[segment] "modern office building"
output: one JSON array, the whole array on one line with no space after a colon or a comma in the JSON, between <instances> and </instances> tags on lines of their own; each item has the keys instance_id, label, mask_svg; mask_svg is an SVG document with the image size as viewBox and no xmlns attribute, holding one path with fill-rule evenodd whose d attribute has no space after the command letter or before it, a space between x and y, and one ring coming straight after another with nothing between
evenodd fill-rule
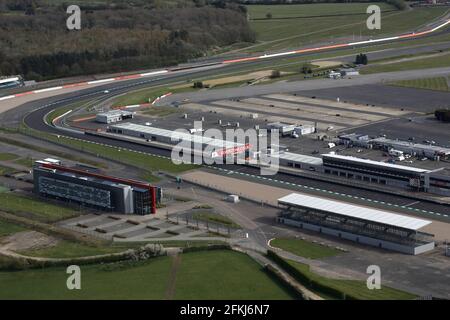
<instances>
[{"instance_id":1,"label":"modern office building","mask_svg":"<svg viewBox=\"0 0 450 320\"><path fill-rule=\"evenodd\" d=\"M434 235L419 230L432 223L431 221L415 218L383 210L353 204L304 194L293 193L278 199L278 203L283 209L277 218L278 222L304 229L317 232L366 245L413 255L423 253L434 249Z\"/></svg>"},{"instance_id":2,"label":"modern office building","mask_svg":"<svg viewBox=\"0 0 450 320\"><path fill-rule=\"evenodd\" d=\"M43 160L41 161L36 161L33 168L34 192L41 196L54 198L65 201L77 203L84 206L91 207L98 210L118 213L143 215L152 213L156 213L156 206L160 202L162 195L162 191L159 187L153 186L145 182L128 179L109 176L94 172L63 166L60 164Z\"/></svg>"}]
</instances>

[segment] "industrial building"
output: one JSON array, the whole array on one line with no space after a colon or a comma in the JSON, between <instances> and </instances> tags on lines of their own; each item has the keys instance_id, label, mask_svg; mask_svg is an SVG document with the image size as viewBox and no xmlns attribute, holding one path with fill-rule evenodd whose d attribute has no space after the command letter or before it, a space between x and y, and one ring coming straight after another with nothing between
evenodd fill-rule
<instances>
[{"instance_id":1,"label":"industrial building","mask_svg":"<svg viewBox=\"0 0 450 320\"><path fill-rule=\"evenodd\" d=\"M431 223L430 221L401 215L391 212L362 206L303 194L293 193L279 199L278 203L283 209L277 218L278 222L308 230L317 232L362 244L407 254L415 255L435 249L434 235L419 230Z\"/></svg>"},{"instance_id":2,"label":"industrial building","mask_svg":"<svg viewBox=\"0 0 450 320\"><path fill-rule=\"evenodd\" d=\"M296 126L294 129L294 133L298 135L306 135L317 132L316 131L316 127L312 125L299 125L301 126Z\"/></svg>"},{"instance_id":3,"label":"industrial building","mask_svg":"<svg viewBox=\"0 0 450 320\"><path fill-rule=\"evenodd\" d=\"M323 164L323 162L321 158L305 155L287 152L280 152L276 154L271 155L271 157L277 157L280 165L287 167L300 169L314 171L320 171Z\"/></svg>"},{"instance_id":4,"label":"industrial building","mask_svg":"<svg viewBox=\"0 0 450 320\"><path fill-rule=\"evenodd\" d=\"M149 142L157 142L172 145L176 145L183 142L191 146L194 151L196 146L200 146L203 150L207 147L213 149L210 156L222 156L230 154L235 154L247 152L251 146L247 144L234 142L220 139L211 138L198 134L192 134L185 132L174 131L131 123L124 123L122 124L114 125L109 128L109 131L113 133L143 139Z\"/></svg>"},{"instance_id":5,"label":"industrial building","mask_svg":"<svg viewBox=\"0 0 450 320\"><path fill-rule=\"evenodd\" d=\"M359 71L353 68L342 68L338 71L340 71L341 76L355 76L359 75Z\"/></svg>"},{"instance_id":6,"label":"industrial building","mask_svg":"<svg viewBox=\"0 0 450 320\"><path fill-rule=\"evenodd\" d=\"M134 112L132 112L124 110L113 110L109 111L100 113L97 114L95 120L96 122L108 124L113 123L119 122L126 119L132 119L134 116Z\"/></svg>"},{"instance_id":7,"label":"industrial building","mask_svg":"<svg viewBox=\"0 0 450 320\"><path fill-rule=\"evenodd\" d=\"M294 124L290 124L278 122L273 122L275 123L268 123L267 126L267 130L270 131L278 130L279 134L282 136L291 135L294 130L296 127L296 125Z\"/></svg>"},{"instance_id":8,"label":"industrial building","mask_svg":"<svg viewBox=\"0 0 450 320\"><path fill-rule=\"evenodd\" d=\"M87 207L91 207L97 210L127 214L146 215L144 214L156 213L156 206L160 202L162 195L162 191L159 187L153 186L145 182L128 179L113 177L76 168L66 167L54 161L36 161L33 168L34 192L38 195L76 203Z\"/></svg>"},{"instance_id":9,"label":"industrial building","mask_svg":"<svg viewBox=\"0 0 450 320\"><path fill-rule=\"evenodd\" d=\"M383 137L380 137L375 139L371 139L370 142L372 148L376 148L386 150L392 149L399 150L414 156L425 157L435 160L449 159L450 154L450 148L443 147L429 144L420 144L407 141L397 140L388 139Z\"/></svg>"},{"instance_id":10,"label":"industrial building","mask_svg":"<svg viewBox=\"0 0 450 320\"><path fill-rule=\"evenodd\" d=\"M352 133L350 134L343 134L338 137L340 143L350 147L355 146L373 149L379 149L387 151L393 149L404 152L413 156L429 158L435 160L439 160L448 159L450 155L450 148L447 148L430 144L421 144L408 141L388 139L389 138L381 137L370 139L367 135Z\"/></svg>"},{"instance_id":11,"label":"industrial building","mask_svg":"<svg viewBox=\"0 0 450 320\"><path fill-rule=\"evenodd\" d=\"M352 133L350 134L345 134L338 136L339 140L340 143L347 146L352 147L356 146L359 147L363 147L367 148L369 140L370 140L368 135L362 134Z\"/></svg>"},{"instance_id":12,"label":"industrial building","mask_svg":"<svg viewBox=\"0 0 450 320\"><path fill-rule=\"evenodd\" d=\"M9 77L0 77L0 89L6 88L10 88L14 87L23 86L24 84L23 78L20 76L13 76Z\"/></svg>"}]
</instances>

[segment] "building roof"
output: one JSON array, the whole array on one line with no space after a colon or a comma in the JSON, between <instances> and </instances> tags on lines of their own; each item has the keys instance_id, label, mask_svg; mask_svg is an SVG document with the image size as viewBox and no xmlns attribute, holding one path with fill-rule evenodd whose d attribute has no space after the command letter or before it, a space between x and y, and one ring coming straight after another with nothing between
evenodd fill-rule
<instances>
[{"instance_id":1,"label":"building roof","mask_svg":"<svg viewBox=\"0 0 450 320\"><path fill-rule=\"evenodd\" d=\"M110 116L114 116L123 115L121 116L133 115L134 113L130 111L122 110L118 109L116 110L112 110L104 112L98 113L97 116L106 116L106 117Z\"/></svg>"},{"instance_id":2,"label":"building roof","mask_svg":"<svg viewBox=\"0 0 450 320\"><path fill-rule=\"evenodd\" d=\"M272 157L279 157L279 159L287 160L297 162L310 164L315 165L322 165L323 163L322 159L317 157L313 157L311 156L293 153L287 152L281 152L278 154L272 155Z\"/></svg>"},{"instance_id":3,"label":"building roof","mask_svg":"<svg viewBox=\"0 0 450 320\"><path fill-rule=\"evenodd\" d=\"M207 145L219 148L226 148L224 149L232 148L238 146L244 146L244 144L230 141L212 138L202 136L188 133L189 132L174 131L153 127L130 123L124 123L120 124L114 125L110 127L112 128L128 130L140 133L145 133L151 135L169 138L173 141L181 140L185 141L189 141L200 144Z\"/></svg>"},{"instance_id":4,"label":"building roof","mask_svg":"<svg viewBox=\"0 0 450 320\"><path fill-rule=\"evenodd\" d=\"M281 204L313 209L324 211L336 214L365 220L415 231L431 223L431 221L419 219L401 215L387 211L376 209L366 207L319 197L311 196L304 194L292 193L277 200L279 204Z\"/></svg>"},{"instance_id":5,"label":"building roof","mask_svg":"<svg viewBox=\"0 0 450 320\"><path fill-rule=\"evenodd\" d=\"M322 154L323 159L324 158L331 158L343 160L346 160L363 164L367 164L377 166L395 169L413 172L418 173L424 173L429 172L429 170L401 165L394 164L366 159L359 158L357 157L340 155L332 154Z\"/></svg>"},{"instance_id":6,"label":"building roof","mask_svg":"<svg viewBox=\"0 0 450 320\"><path fill-rule=\"evenodd\" d=\"M441 147L441 146L422 144L415 143L407 141L390 139L383 137L378 137L380 138L371 139L370 142L373 142L383 144L388 144L393 146L410 148L413 149L420 149L429 151L434 152L440 154L450 155L450 148Z\"/></svg>"},{"instance_id":7,"label":"building roof","mask_svg":"<svg viewBox=\"0 0 450 320\"><path fill-rule=\"evenodd\" d=\"M20 81L20 78L18 77L12 77L8 78L4 77L5 78L0 78L0 84L5 83L17 81Z\"/></svg>"}]
</instances>

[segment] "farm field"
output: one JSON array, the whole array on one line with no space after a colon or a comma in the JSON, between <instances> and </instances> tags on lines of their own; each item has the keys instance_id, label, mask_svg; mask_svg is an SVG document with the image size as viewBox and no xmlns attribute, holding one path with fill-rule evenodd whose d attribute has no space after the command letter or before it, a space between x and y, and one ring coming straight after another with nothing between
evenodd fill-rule
<instances>
[{"instance_id":1,"label":"farm field","mask_svg":"<svg viewBox=\"0 0 450 320\"><path fill-rule=\"evenodd\" d=\"M66 285L67 276L65 268L53 268L12 272L0 272L0 299L155 299L293 299L292 295L283 287L266 274L257 263L244 254L226 250L218 251L204 251L181 254L178 258L168 257L160 257L151 259L144 262L129 263L119 263L82 266L82 290L67 290Z\"/></svg>"},{"instance_id":2,"label":"farm field","mask_svg":"<svg viewBox=\"0 0 450 320\"><path fill-rule=\"evenodd\" d=\"M351 41L366 36L376 37L395 34L415 30L433 20L437 19L446 12L446 8L418 8L411 11L399 11L386 3L376 3L382 8L382 30L367 30L366 25L366 8L370 4L358 3L338 4L277 5L253 5L248 6L251 27L256 33L258 43L240 50L250 52L273 51L296 48L310 44L322 42L329 43L336 42L336 38L344 38ZM273 16L269 19L265 16L269 13Z\"/></svg>"}]
</instances>

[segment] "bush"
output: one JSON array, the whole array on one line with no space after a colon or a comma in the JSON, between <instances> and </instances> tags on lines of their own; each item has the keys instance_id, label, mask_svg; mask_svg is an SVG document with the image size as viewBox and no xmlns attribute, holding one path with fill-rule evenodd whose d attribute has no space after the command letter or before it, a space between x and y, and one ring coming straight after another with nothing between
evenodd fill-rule
<instances>
[{"instance_id":1,"label":"bush","mask_svg":"<svg viewBox=\"0 0 450 320\"><path fill-rule=\"evenodd\" d=\"M273 70L270 76L271 79L279 78L281 75L280 71L277 70Z\"/></svg>"},{"instance_id":2,"label":"bush","mask_svg":"<svg viewBox=\"0 0 450 320\"><path fill-rule=\"evenodd\" d=\"M364 54L360 53L360 54L356 56L355 63L356 64L360 64L367 65L368 63L368 59L366 54Z\"/></svg>"},{"instance_id":3,"label":"bush","mask_svg":"<svg viewBox=\"0 0 450 320\"><path fill-rule=\"evenodd\" d=\"M434 114L437 120L445 122L450 122L450 110L448 109L437 109Z\"/></svg>"},{"instance_id":4,"label":"bush","mask_svg":"<svg viewBox=\"0 0 450 320\"><path fill-rule=\"evenodd\" d=\"M312 73L312 69L310 65L308 64L304 64L301 69L301 73L306 74L310 74Z\"/></svg>"},{"instance_id":5,"label":"bush","mask_svg":"<svg viewBox=\"0 0 450 320\"><path fill-rule=\"evenodd\" d=\"M193 88L197 88L198 89L204 88L203 82L199 81L198 81L194 83Z\"/></svg>"},{"instance_id":6,"label":"bush","mask_svg":"<svg viewBox=\"0 0 450 320\"><path fill-rule=\"evenodd\" d=\"M280 272L271 265L267 264L268 265L264 266L264 271L271 277L276 281L278 281L290 291L294 293L296 297L302 300L305 300L305 296L304 296L303 292L299 291L299 289L295 286L289 281L288 281L282 276Z\"/></svg>"},{"instance_id":7,"label":"bush","mask_svg":"<svg viewBox=\"0 0 450 320\"><path fill-rule=\"evenodd\" d=\"M182 250L183 253L192 252L202 251L219 250L231 250L231 246L228 244L209 244L205 246L198 246L184 247Z\"/></svg>"}]
</instances>

